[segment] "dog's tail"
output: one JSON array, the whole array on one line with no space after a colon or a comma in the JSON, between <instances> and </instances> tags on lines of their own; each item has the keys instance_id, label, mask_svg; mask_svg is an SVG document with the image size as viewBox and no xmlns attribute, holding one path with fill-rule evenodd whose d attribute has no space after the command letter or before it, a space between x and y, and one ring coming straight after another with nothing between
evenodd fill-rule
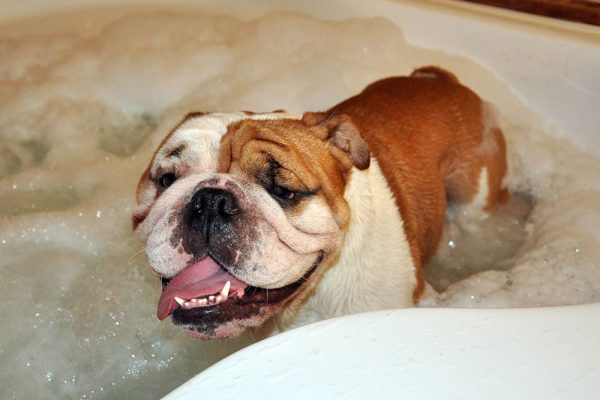
<instances>
[{"instance_id":1,"label":"dog's tail","mask_svg":"<svg viewBox=\"0 0 600 400\"><path fill-rule=\"evenodd\" d=\"M459 83L458 79L454 74L439 67L435 66L426 66L414 70L410 76L418 78L430 78L440 79L448 82L455 83Z\"/></svg>"}]
</instances>

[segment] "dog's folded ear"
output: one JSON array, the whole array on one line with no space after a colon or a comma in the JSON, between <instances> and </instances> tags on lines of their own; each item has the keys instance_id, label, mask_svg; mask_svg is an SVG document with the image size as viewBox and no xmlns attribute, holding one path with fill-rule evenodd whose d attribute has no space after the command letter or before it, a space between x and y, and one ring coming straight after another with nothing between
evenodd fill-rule
<instances>
[{"instance_id":1,"label":"dog's folded ear","mask_svg":"<svg viewBox=\"0 0 600 400\"><path fill-rule=\"evenodd\" d=\"M349 157L355 167L361 170L368 169L370 162L370 154L368 146L362 137L357 126L355 125L350 116L345 114L314 112L305 112L302 119L306 125L322 128L319 131L321 138L342 151Z\"/></svg>"}]
</instances>

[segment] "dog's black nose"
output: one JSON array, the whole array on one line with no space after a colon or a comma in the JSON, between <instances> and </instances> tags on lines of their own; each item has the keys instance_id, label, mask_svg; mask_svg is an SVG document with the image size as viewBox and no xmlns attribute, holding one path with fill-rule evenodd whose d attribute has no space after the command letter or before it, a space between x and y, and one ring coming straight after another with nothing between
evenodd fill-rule
<instances>
[{"instance_id":1,"label":"dog's black nose","mask_svg":"<svg viewBox=\"0 0 600 400\"><path fill-rule=\"evenodd\" d=\"M230 192L225 190L213 188L204 188L195 193L190 202L189 207L191 214L192 226L197 228L206 227L212 222L221 221L225 222L231 217L240 212L236 197Z\"/></svg>"}]
</instances>

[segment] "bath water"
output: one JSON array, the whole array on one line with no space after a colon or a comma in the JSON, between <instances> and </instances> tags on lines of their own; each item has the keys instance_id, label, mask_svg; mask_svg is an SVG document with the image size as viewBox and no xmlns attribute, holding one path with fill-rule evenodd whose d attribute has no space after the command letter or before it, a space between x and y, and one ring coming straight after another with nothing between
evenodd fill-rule
<instances>
[{"instance_id":1,"label":"bath water","mask_svg":"<svg viewBox=\"0 0 600 400\"><path fill-rule=\"evenodd\" d=\"M251 334L230 342L202 343L192 340L167 322L160 323L154 315L161 285L146 263L141 244L132 237L130 220L136 183L160 140L177 121L190 110L244 110L267 111L284 108L294 112L325 109L379 78L406 73L423 62L448 66L500 108L509 148L510 186L516 201L478 225L457 217L449 222L438 256L426 270L431 284L443 293L428 290L423 306L515 307L582 303L600 301L600 179L600 161L547 134L542 119L516 117L514 104L520 104L498 78L473 62L435 52L427 53L406 45L400 29L384 19L359 19L340 22L322 21L294 14L270 14L250 22L203 13L135 13L111 21L101 31L86 34L66 29L46 35L0 33L0 296L3 327L0 337L0 381L3 398L112 398L144 399L160 397L219 359L253 341Z\"/></svg>"}]
</instances>

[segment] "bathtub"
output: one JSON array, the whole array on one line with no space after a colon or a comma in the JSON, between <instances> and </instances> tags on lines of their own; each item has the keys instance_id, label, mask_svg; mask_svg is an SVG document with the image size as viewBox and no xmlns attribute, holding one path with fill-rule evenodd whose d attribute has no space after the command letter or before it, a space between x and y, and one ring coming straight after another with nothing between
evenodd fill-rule
<instances>
[{"instance_id":1,"label":"bathtub","mask_svg":"<svg viewBox=\"0 0 600 400\"><path fill-rule=\"evenodd\" d=\"M199 397L214 398L362 399L366 398L387 399L407 398L416 399L596 399L600 390L600 369L596 365L600 351L600 303L576 306L511 309L415 309L383 311L347 316L302 327L265 340L240 351L204 371L164 398L168 400L187 400ZM408 41L417 45L467 56L494 71L535 111L548 117L552 132L571 141L586 152L600 156L600 112L600 29L593 27L446 1L356 1L310 2L263 2L264 8L293 10L333 19L357 16L384 16L402 27ZM547 96L549 82L555 95ZM577 136L569 136L567 132L578 132Z\"/></svg>"},{"instance_id":2,"label":"bathtub","mask_svg":"<svg viewBox=\"0 0 600 400\"><path fill-rule=\"evenodd\" d=\"M167 395L165 399L224 398L354 398L440 398L595 399L600 391L600 370L596 365L600 351L600 303L575 306L514 309L421 309L388 310L349 316L321 322L286 332L248 347L217 363ZM328 19L341 19L363 16L382 16L401 26L408 42L426 49L442 50L450 54L468 57L494 72L501 81L509 84L512 92L536 113L545 116L546 129L550 134L566 139L586 153L600 157L600 112L600 32L598 28L443 0L403 1L316 0L304 1L193 1L149 2L130 0L125 7L119 1L99 0L86 3L86 7L99 4L105 8L86 19L66 18L55 26L44 26L45 30L58 31L66 26L75 27L85 34L95 32L105 21L133 10L154 8L185 9L196 7L251 18L272 10L296 11ZM14 19L77 9L70 0L51 2L30 0L5 4L0 22L8 24ZM494 86L480 86L478 75L464 78L467 84L479 90L483 97L491 97ZM450 68L461 75L463 64L446 59ZM506 104L509 111L516 114L521 111Z\"/></svg>"}]
</instances>

